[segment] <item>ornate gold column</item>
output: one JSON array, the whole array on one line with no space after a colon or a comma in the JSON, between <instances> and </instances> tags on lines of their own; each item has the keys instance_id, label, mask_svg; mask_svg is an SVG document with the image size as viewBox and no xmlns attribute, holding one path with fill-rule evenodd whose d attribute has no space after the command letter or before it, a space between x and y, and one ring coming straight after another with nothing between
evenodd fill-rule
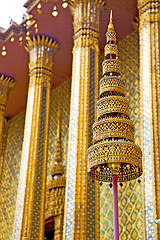
<instances>
[{"instance_id":1,"label":"ornate gold column","mask_svg":"<svg viewBox=\"0 0 160 240\"><path fill-rule=\"evenodd\" d=\"M140 44L140 72L141 94L141 119L142 141L144 160L144 205L144 210L145 224L144 222L145 232L144 239L160 239L160 227L156 226L155 219L160 218L160 0L139 0L138 4L139 10L140 26L139 24Z\"/></svg>"},{"instance_id":2,"label":"ornate gold column","mask_svg":"<svg viewBox=\"0 0 160 240\"><path fill-rule=\"evenodd\" d=\"M95 119L95 104L98 97L98 79L99 57L99 48L98 44L100 12L104 5L104 1L86 0L73 0L70 7L73 15L74 37L73 57L71 98L70 113L69 141L68 146L67 172L65 216L64 229L64 234L63 239L69 240L74 239L99 239L99 208L99 194L97 185L91 181L87 174L87 161L86 154L88 147L91 143L92 139L91 128L92 130L92 125ZM95 229L95 223L97 224Z\"/></svg>"},{"instance_id":3,"label":"ornate gold column","mask_svg":"<svg viewBox=\"0 0 160 240\"><path fill-rule=\"evenodd\" d=\"M6 103L7 103L8 95L11 89L13 89L15 86L15 82L12 78L2 75L0 75L0 182L1 180L3 165L3 160L5 149L6 140L7 128L7 123L5 119Z\"/></svg>"},{"instance_id":4,"label":"ornate gold column","mask_svg":"<svg viewBox=\"0 0 160 240\"><path fill-rule=\"evenodd\" d=\"M40 240L44 239L44 213L45 205L46 183L46 169L47 163L48 141L49 110L50 102L50 91L52 76L54 55L57 49L57 43L45 36L38 36L29 40L26 49L29 53L30 58L29 67L30 80L29 84L27 108L26 113L24 136L22 154L22 160L20 172L20 177L18 193L16 215L14 233L13 239Z\"/></svg>"}]
</instances>

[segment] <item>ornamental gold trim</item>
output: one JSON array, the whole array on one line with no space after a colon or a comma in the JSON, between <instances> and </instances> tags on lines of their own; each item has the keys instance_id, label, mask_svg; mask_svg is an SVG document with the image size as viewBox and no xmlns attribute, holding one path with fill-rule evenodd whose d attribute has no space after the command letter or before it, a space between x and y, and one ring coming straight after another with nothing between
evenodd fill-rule
<instances>
[{"instance_id":1,"label":"ornamental gold trim","mask_svg":"<svg viewBox=\"0 0 160 240\"><path fill-rule=\"evenodd\" d=\"M157 8L160 4L160 1L158 0L138 0L138 8L142 11L144 12L145 11L152 8L153 10L156 6Z\"/></svg>"},{"instance_id":2,"label":"ornamental gold trim","mask_svg":"<svg viewBox=\"0 0 160 240\"><path fill-rule=\"evenodd\" d=\"M0 85L1 93L5 90L5 86L7 86L9 90L12 90L15 86L15 80L10 77L8 77L2 74L1 76L0 74Z\"/></svg>"},{"instance_id":3,"label":"ornamental gold trim","mask_svg":"<svg viewBox=\"0 0 160 240\"><path fill-rule=\"evenodd\" d=\"M111 44L107 45L105 47L105 56L107 56L109 54L116 54L114 55L118 56L118 49L117 45Z\"/></svg>"},{"instance_id":4,"label":"ornamental gold trim","mask_svg":"<svg viewBox=\"0 0 160 240\"><path fill-rule=\"evenodd\" d=\"M129 181L138 177L142 174L142 164L141 160L142 154L141 149L135 143L127 141L120 140L117 140L113 141L104 141L93 145L89 148L87 152L88 162L88 172L96 179L104 181L112 181L112 174L108 167L107 172L106 169L106 164L114 163L117 164L121 163L121 166L119 170L118 179L119 182Z\"/></svg>"},{"instance_id":5,"label":"ornamental gold trim","mask_svg":"<svg viewBox=\"0 0 160 240\"><path fill-rule=\"evenodd\" d=\"M65 180L64 176L61 176L57 179L51 180L48 184L47 186L47 190L51 189L52 187L52 189L56 188L65 187L66 183L66 178Z\"/></svg>"},{"instance_id":6,"label":"ornamental gold trim","mask_svg":"<svg viewBox=\"0 0 160 240\"><path fill-rule=\"evenodd\" d=\"M97 107L97 117L100 118L102 116L111 112L126 114L128 117L129 115L129 105L128 101L126 97L118 96L109 96L102 98L98 101L96 105Z\"/></svg>"},{"instance_id":7,"label":"ornamental gold trim","mask_svg":"<svg viewBox=\"0 0 160 240\"><path fill-rule=\"evenodd\" d=\"M109 73L111 73L115 72L119 74L121 74L121 62L117 59L107 59L103 61L102 66L103 75Z\"/></svg>"},{"instance_id":8,"label":"ornamental gold trim","mask_svg":"<svg viewBox=\"0 0 160 240\"><path fill-rule=\"evenodd\" d=\"M99 32L97 30L89 28L84 28L80 29L74 33L74 40L78 39L80 37L84 38L85 40L85 38L98 40L99 34Z\"/></svg>"},{"instance_id":9,"label":"ornamental gold trim","mask_svg":"<svg viewBox=\"0 0 160 240\"><path fill-rule=\"evenodd\" d=\"M56 165L55 164L51 170L51 175L62 174L64 172L64 168L62 164L58 163Z\"/></svg>"},{"instance_id":10,"label":"ornamental gold trim","mask_svg":"<svg viewBox=\"0 0 160 240\"><path fill-rule=\"evenodd\" d=\"M95 143L98 141L108 138L116 137L125 139L129 140L134 141L134 126L131 120L125 119L112 118L108 119L103 119L99 121L94 123L93 128L93 143Z\"/></svg>"},{"instance_id":11,"label":"ornamental gold trim","mask_svg":"<svg viewBox=\"0 0 160 240\"><path fill-rule=\"evenodd\" d=\"M38 36L32 38L29 38L27 44L25 48L28 53L29 51L30 59L29 66L30 72L36 68L41 68L46 69L50 71L53 71L53 61L55 54L59 48L59 47L58 43L51 38L46 37L43 35L42 37L38 35Z\"/></svg>"},{"instance_id":12,"label":"ornamental gold trim","mask_svg":"<svg viewBox=\"0 0 160 240\"><path fill-rule=\"evenodd\" d=\"M106 40L107 42L112 41L116 41L116 35L115 31L110 31L106 33Z\"/></svg>"},{"instance_id":13,"label":"ornamental gold trim","mask_svg":"<svg viewBox=\"0 0 160 240\"><path fill-rule=\"evenodd\" d=\"M105 5L105 1L103 0L90 0L86 1L82 0L73 0L75 1L70 1L70 2L69 6L74 19L73 23L74 29L74 33L78 32L81 29L91 29L91 28L99 32L99 27L100 21L99 23L100 15L101 11L103 10ZM79 36L81 37L82 35L80 34Z\"/></svg>"},{"instance_id":14,"label":"ornamental gold trim","mask_svg":"<svg viewBox=\"0 0 160 240\"><path fill-rule=\"evenodd\" d=\"M29 87L35 86L38 85L42 86L43 85L45 87L50 88L50 86L52 79L52 75L53 75L51 71L42 67L43 68L39 68L35 66L35 68L34 66L30 72L30 78Z\"/></svg>"},{"instance_id":15,"label":"ornamental gold trim","mask_svg":"<svg viewBox=\"0 0 160 240\"><path fill-rule=\"evenodd\" d=\"M151 24L152 23L158 23L159 25L160 19L160 1L154 0L145 0L141 2L139 1L138 7L139 9L139 27L139 31L140 31L145 27Z\"/></svg>"},{"instance_id":16,"label":"ornamental gold trim","mask_svg":"<svg viewBox=\"0 0 160 240\"><path fill-rule=\"evenodd\" d=\"M122 76L116 76L110 77L112 76L107 77L109 76L104 76L100 81L100 97L103 93L111 91L115 91L120 93L124 95L125 91L124 84L124 80L120 77Z\"/></svg>"}]
</instances>

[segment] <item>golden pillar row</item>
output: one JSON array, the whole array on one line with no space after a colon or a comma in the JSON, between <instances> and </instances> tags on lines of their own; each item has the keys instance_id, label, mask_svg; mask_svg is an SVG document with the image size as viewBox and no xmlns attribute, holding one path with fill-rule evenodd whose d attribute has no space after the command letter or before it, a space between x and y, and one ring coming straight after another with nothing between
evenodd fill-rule
<instances>
[{"instance_id":1,"label":"golden pillar row","mask_svg":"<svg viewBox=\"0 0 160 240\"><path fill-rule=\"evenodd\" d=\"M3 168L3 162L5 147L6 143L7 127L8 129L7 123L5 117L6 105L8 97L10 90L12 90L15 86L15 82L12 78L5 76L3 75L4 74L0 75L0 182L1 180Z\"/></svg>"},{"instance_id":2,"label":"golden pillar row","mask_svg":"<svg viewBox=\"0 0 160 240\"><path fill-rule=\"evenodd\" d=\"M70 7L73 16L74 36L73 58L72 75L71 99L70 112L69 140L68 147L67 172L66 195L65 217L64 224L64 232L63 239L69 240L74 239L99 239L99 229L99 198L98 185L92 182L87 173L87 159L86 154L88 147L91 143L92 139L92 125L95 120L95 104L98 97L98 79L99 57L99 48L98 44L99 32L99 25L100 13L104 5L104 1L88 0L73 0Z\"/></svg>"},{"instance_id":3,"label":"golden pillar row","mask_svg":"<svg viewBox=\"0 0 160 240\"><path fill-rule=\"evenodd\" d=\"M155 219L160 219L160 0L139 0L138 4L139 10L139 16L140 22L139 26L140 44L140 73L141 95L141 117L142 143L144 159L144 177L143 181L144 189L143 187L144 207L144 220L145 218L144 227L145 230L144 235L144 239L160 239L160 224L159 227L155 224Z\"/></svg>"},{"instance_id":4,"label":"golden pillar row","mask_svg":"<svg viewBox=\"0 0 160 240\"><path fill-rule=\"evenodd\" d=\"M48 153L48 135L49 115L50 95L51 79L52 81L53 61L54 55L57 49L57 45L55 41L44 36L38 36L29 40L26 49L29 53L30 58L29 67L29 72L30 78L29 85L27 106L25 123L24 138L23 143L19 185L17 201L17 206L13 239L38 240L44 239L44 215L45 205L46 183L47 151Z\"/></svg>"}]
</instances>

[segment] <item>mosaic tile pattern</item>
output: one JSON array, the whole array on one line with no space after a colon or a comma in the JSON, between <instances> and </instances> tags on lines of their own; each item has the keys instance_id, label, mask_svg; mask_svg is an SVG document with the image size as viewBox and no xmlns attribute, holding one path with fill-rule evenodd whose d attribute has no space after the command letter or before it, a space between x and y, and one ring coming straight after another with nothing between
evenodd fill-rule
<instances>
[{"instance_id":1,"label":"mosaic tile pattern","mask_svg":"<svg viewBox=\"0 0 160 240\"><path fill-rule=\"evenodd\" d=\"M11 239L13 228L14 217L16 205L16 201L18 182L21 158L21 153L23 137L24 126L25 116L25 112L22 112L11 120L9 128L8 137L7 141L6 148L2 178L2 183L0 191L0 225L0 239L7 239L5 240Z\"/></svg>"},{"instance_id":2,"label":"mosaic tile pattern","mask_svg":"<svg viewBox=\"0 0 160 240\"><path fill-rule=\"evenodd\" d=\"M73 211L73 207L74 185L75 168L77 153L77 148L75 147L77 143L77 135L76 124L78 120L79 110L79 91L80 83L79 79L80 73L80 60L79 62L81 52L79 47L77 48L74 55L75 59L73 60L74 66L73 66L75 70L74 72L75 76L73 78L72 88L71 92L72 94L71 98L74 103L73 105L71 101L71 110L70 108L71 115L70 122L73 130L71 132L70 130L71 134L70 138L73 140L68 145L69 154L70 158L68 164L68 171L70 171L66 174L69 176L68 179L69 192L67 200L67 207L66 234L66 240L70 240L72 235L72 231ZM72 149L72 152L69 151ZM71 113L75 112L74 113L74 114ZM67 185L66 188L67 190Z\"/></svg>"},{"instance_id":3,"label":"mosaic tile pattern","mask_svg":"<svg viewBox=\"0 0 160 240\"><path fill-rule=\"evenodd\" d=\"M19 173L21 161L21 155L23 136L25 116L25 112L23 111L11 120L7 141L5 159L2 180L2 185L0 195L0 222L3 224L0 224L0 239L8 240L12 239L13 225L15 214L17 192ZM49 133L48 166L48 180L50 177L49 173L52 167L55 155L55 149L57 128L58 104L60 101L61 115L61 130L62 152L62 160L65 165L67 156L68 131L69 119L70 95L70 90L71 80L69 79L55 89L51 91L50 108L50 118Z\"/></svg>"},{"instance_id":4,"label":"mosaic tile pattern","mask_svg":"<svg viewBox=\"0 0 160 240\"><path fill-rule=\"evenodd\" d=\"M150 39L148 38L149 34L149 31L147 27L144 27L142 31L143 31L142 35L143 47L143 57L144 55L143 64L143 141L144 163L144 173L145 195L145 214L146 240L151 240L156 238L154 230L154 217L155 219L154 213L153 192L154 192L153 187L153 175L152 173L153 169L151 151L152 148L151 143L151 133L152 131L150 125L151 127L151 113L152 115L149 105L150 107L150 72L149 67L150 69L150 62L146 60L150 58L149 54L150 54L149 50Z\"/></svg>"},{"instance_id":5,"label":"mosaic tile pattern","mask_svg":"<svg viewBox=\"0 0 160 240\"><path fill-rule=\"evenodd\" d=\"M35 87L29 87L28 92L28 97L27 104L25 121L24 134L24 142L22 145L22 153L21 158L20 175L18 185L18 191L16 203L15 223L14 236L14 240L18 239L20 235L22 221L23 213L24 198L25 194L26 184L26 178L27 174L28 162L30 152L29 147L30 149L31 131L31 126L33 122L32 120L34 117L34 112L32 111L33 107L34 101L37 102L38 100L38 94L36 94ZM28 169L29 171L31 170L29 169Z\"/></svg>"},{"instance_id":6,"label":"mosaic tile pattern","mask_svg":"<svg viewBox=\"0 0 160 240\"><path fill-rule=\"evenodd\" d=\"M89 50L85 47L81 48L75 44L73 65L73 77L71 103L70 134L69 151L68 174L67 172L68 180L68 191L66 221L66 240L69 240L73 238L77 239L78 238L95 239L95 185L90 178L86 178L86 169L86 161L87 161L86 157L87 156L83 157L83 151L87 152L88 146L88 138L83 139L85 133L87 135L89 130L89 145L91 144L92 138L92 126L94 122L95 118L95 87L96 63L97 51L96 46L94 50L94 44ZM85 111L89 109L89 126L84 120L88 119ZM87 92L85 92L89 90L89 102L87 98L88 97ZM87 201L87 209L85 210L86 203ZM87 62L88 55L90 58ZM85 222L87 218L87 225ZM76 184L76 189L74 185L74 184ZM87 192L85 191L87 186ZM87 232L87 238L85 235ZM84 73L86 70L86 74Z\"/></svg>"},{"instance_id":7,"label":"mosaic tile pattern","mask_svg":"<svg viewBox=\"0 0 160 240\"><path fill-rule=\"evenodd\" d=\"M92 181L90 177L88 175L87 190L87 240L94 239L95 239L95 183L93 182ZM93 134L92 133L92 126L95 120L95 50L91 49L90 54L90 78L89 101L89 134L88 145L90 146L92 143Z\"/></svg>"},{"instance_id":8,"label":"mosaic tile pattern","mask_svg":"<svg viewBox=\"0 0 160 240\"><path fill-rule=\"evenodd\" d=\"M135 143L140 145L140 105L139 74L139 64L138 33L134 32L129 35L122 41L118 43L119 51L119 58L122 63L122 75L125 80L125 84L126 96L128 97L130 105L130 115L135 127ZM135 180L130 183L124 183L122 189L119 185L118 189L119 205L120 227L120 239L124 240L127 239L142 240L142 206L141 185ZM107 183L103 183L102 187L100 187L100 240L109 240L114 239L113 224L113 208L112 189L110 189Z\"/></svg>"},{"instance_id":9,"label":"mosaic tile pattern","mask_svg":"<svg viewBox=\"0 0 160 240\"><path fill-rule=\"evenodd\" d=\"M44 158L44 149L45 133L46 117L47 111L46 102L47 88L43 86L42 100L42 104L41 113L39 138L38 147L38 159L36 168L36 172L35 187L36 190L34 194L33 212L32 223L31 236L31 240L33 240L38 239L39 233L40 218L41 204L42 185L43 168Z\"/></svg>"}]
</instances>

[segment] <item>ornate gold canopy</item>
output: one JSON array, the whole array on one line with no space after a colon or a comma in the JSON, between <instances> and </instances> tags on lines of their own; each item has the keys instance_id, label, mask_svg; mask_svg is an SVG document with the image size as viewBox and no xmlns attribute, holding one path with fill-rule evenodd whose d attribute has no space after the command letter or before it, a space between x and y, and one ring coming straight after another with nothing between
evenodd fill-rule
<instances>
[{"instance_id":1,"label":"ornate gold canopy","mask_svg":"<svg viewBox=\"0 0 160 240\"><path fill-rule=\"evenodd\" d=\"M100 98L97 104L97 114L98 120L93 125L93 145L88 150L88 170L91 177L101 181L112 181L112 175L117 175L118 181L121 182L132 180L142 175L142 153L140 148L134 142L134 127L129 115L129 104L127 99L125 96L124 81L121 76L121 63L118 59L118 49L116 43L116 35L112 20L112 12L111 14L110 21L108 26L108 30L106 34L107 40L105 48L105 59L102 64L103 72L103 76L100 82Z\"/></svg>"}]
</instances>

